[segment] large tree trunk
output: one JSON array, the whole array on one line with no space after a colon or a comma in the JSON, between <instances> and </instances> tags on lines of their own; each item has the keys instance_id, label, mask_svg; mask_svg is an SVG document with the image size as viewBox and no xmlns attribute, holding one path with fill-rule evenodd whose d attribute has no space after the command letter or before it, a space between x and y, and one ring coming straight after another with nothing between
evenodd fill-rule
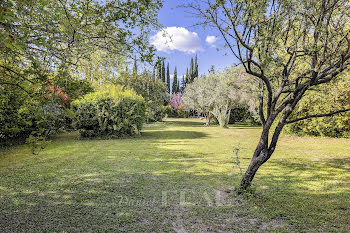
<instances>
[{"instance_id":1,"label":"large tree trunk","mask_svg":"<svg viewBox=\"0 0 350 233\"><path fill-rule=\"evenodd\" d=\"M210 126L211 114L209 111L207 114L206 112L206 126Z\"/></svg>"},{"instance_id":2,"label":"large tree trunk","mask_svg":"<svg viewBox=\"0 0 350 233\"><path fill-rule=\"evenodd\" d=\"M253 157L245 173L242 178L240 186L240 192L245 191L250 188L254 177L256 173L260 167L265 161L266 157L268 156L267 151L261 151L258 157L253 156Z\"/></svg>"},{"instance_id":3,"label":"large tree trunk","mask_svg":"<svg viewBox=\"0 0 350 233\"><path fill-rule=\"evenodd\" d=\"M286 120L291 113L292 109L290 105L287 105L286 109L283 113L276 127L273 132L270 144L269 143L269 135L270 129L272 125L275 120L275 118L278 114L277 112L273 113L267 120L264 125L261 135L260 140L255 150L251 161L249 165L247 170L242 178L240 186L240 191L238 192L246 191L251 185L254 177L259 168L269 159L274 152L281 132L285 124Z\"/></svg>"}]
</instances>

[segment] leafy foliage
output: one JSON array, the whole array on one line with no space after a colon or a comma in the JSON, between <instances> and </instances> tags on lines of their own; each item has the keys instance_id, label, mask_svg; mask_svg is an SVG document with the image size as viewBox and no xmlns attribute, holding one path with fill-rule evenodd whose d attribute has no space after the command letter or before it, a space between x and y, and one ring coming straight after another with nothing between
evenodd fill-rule
<instances>
[{"instance_id":1,"label":"leafy foliage","mask_svg":"<svg viewBox=\"0 0 350 233\"><path fill-rule=\"evenodd\" d=\"M236 107L244 104L249 104L250 108L250 111L254 112L255 108L253 95L255 92L255 88L250 79L247 79L245 74L238 68L232 67L221 72L211 73L208 76L204 76L198 79L194 79L193 83L186 86L183 100L187 107L201 113L205 113L209 118L209 113L212 113L217 119L221 127L227 127L229 120L231 109L236 106Z\"/></svg>"},{"instance_id":2,"label":"leafy foliage","mask_svg":"<svg viewBox=\"0 0 350 233\"><path fill-rule=\"evenodd\" d=\"M169 105L170 109L166 109L167 111L167 115L171 117L182 117L180 118L188 117L188 112L185 104L182 102L181 97L182 96L180 92L176 93L173 93L170 101L168 107Z\"/></svg>"},{"instance_id":3,"label":"leafy foliage","mask_svg":"<svg viewBox=\"0 0 350 233\"><path fill-rule=\"evenodd\" d=\"M250 111L249 107L247 104L244 104L233 107L231 110L229 120L229 124L233 124L239 122L247 122L251 124L252 125L260 125L260 120L259 122L258 116Z\"/></svg>"},{"instance_id":4,"label":"leafy foliage","mask_svg":"<svg viewBox=\"0 0 350 233\"><path fill-rule=\"evenodd\" d=\"M118 79L116 79L114 83L122 86L127 89L133 89L136 93L144 98L146 102L147 106L147 121L160 121L164 117L164 113L162 110L162 106L169 101L169 93L165 84L159 79L154 80L151 73L145 71L140 74L135 74L131 75L127 73L123 73Z\"/></svg>"},{"instance_id":5,"label":"leafy foliage","mask_svg":"<svg viewBox=\"0 0 350 233\"><path fill-rule=\"evenodd\" d=\"M14 87L10 87L6 89L0 87L0 144L11 143L15 140L23 141L27 137L34 131L42 131L41 135L48 137L61 129L69 127L70 121L70 115L69 110L65 109L56 99L48 98L50 99L29 99L26 93Z\"/></svg>"},{"instance_id":6,"label":"leafy foliage","mask_svg":"<svg viewBox=\"0 0 350 233\"><path fill-rule=\"evenodd\" d=\"M181 98L181 93L173 93L172 97L169 103L170 106L172 107L173 111L179 111L179 107L182 103Z\"/></svg>"},{"instance_id":7,"label":"leafy foliage","mask_svg":"<svg viewBox=\"0 0 350 233\"><path fill-rule=\"evenodd\" d=\"M350 108L350 78L349 73L343 78L331 83L329 87L321 86L316 90L310 91L303 100L301 100L292 116L293 118L322 113L332 112L337 109ZM323 136L334 137L350 137L350 112L323 118L312 118L297 122L286 126L285 130L289 133L301 135Z\"/></svg>"},{"instance_id":8,"label":"leafy foliage","mask_svg":"<svg viewBox=\"0 0 350 233\"><path fill-rule=\"evenodd\" d=\"M146 104L143 98L131 90L123 91L121 86L114 86L105 86L95 93L87 94L81 99L74 101L72 104L75 115L73 125L79 132L82 137L100 137L115 138L117 137L139 135L141 129L146 117Z\"/></svg>"}]
</instances>

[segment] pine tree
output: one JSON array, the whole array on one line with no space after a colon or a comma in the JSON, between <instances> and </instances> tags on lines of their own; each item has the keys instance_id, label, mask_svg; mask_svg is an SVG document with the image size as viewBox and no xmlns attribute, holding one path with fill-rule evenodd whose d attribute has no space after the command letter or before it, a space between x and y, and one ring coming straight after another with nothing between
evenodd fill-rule
<instances>
[{"instance_id":1,"label":"pine tree","mask_svg":"<svg viewBox=\"0 0 350 233\"><path fill-rule=\"evenodd\" d=\"M157 68L157 80L161 80L161 61L158 61Z\"/></svg>"},{"instance_id":2,"label":"pine tree","mask_svg":"<svg viewBox=\"0 0 350 233\"><path fill-rule=\"evenodd\" d=\"M172 86L172 93L176 93L177 91L177 69L175 65L174 76Z\"/></svg>"},{"instance_id":3,"label":"pine tree","mask_svg":"<svg viewBox=\"0 0 350 233\"><path fill-rule=\"evenodd\" d=\"M178 80L177 83L177 93L181 92L180 91L180 80Z\"/></svg>"},{"instance_id":4,"label":"pine tree","mask_svg":"<svg viewBox=\"0 0 350 233\"><path fill-rule=\"evenodd\" d=\"M166 79L165 72L165 66L164 61L163 59L162 66L162 73L161 74L163 83L165 83Z\"/></svg>"},{"instance_id":5,"label":"pine tree","mask_svg":"<svg viewBox=\"0 0 350 233\"><path fill-rule=\"evenodd\" d=\"M168 90L170 93L170 75L169 66L169 62L167 65L167 77L166 75L167 79L167 81L166 79L167 83Z\"/></svg>"}]
</instances>

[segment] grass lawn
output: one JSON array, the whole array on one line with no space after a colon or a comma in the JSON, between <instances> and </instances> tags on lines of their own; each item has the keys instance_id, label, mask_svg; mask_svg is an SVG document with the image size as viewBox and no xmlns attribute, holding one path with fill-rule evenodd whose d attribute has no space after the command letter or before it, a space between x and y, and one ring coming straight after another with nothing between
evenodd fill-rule
<instances>
[{"instance_id":1,"label":"grass lawn","mask_svg":"<svg viewBox=\"0 0 350 233\"><path fill-rule=\"evenodd\" d=\"M254 181L256 192L255 198L243 198L225 191L239 183L240 176L232 148L240 144L240 160L243 170L247 167L259 136L260 128L236 125L224 130L216 126L204 127L204 121L189 119L170 119L164 122L146 125L142 137L116 140L79 140L76 133L63 134L53 140L51 144L35 159L24 145L0 150L0 232L139 232L254 232L258 231L263 232L350 232L350 139L340 139L282 136L274 155L259 171Z\"/></svg>"}]
</instances>

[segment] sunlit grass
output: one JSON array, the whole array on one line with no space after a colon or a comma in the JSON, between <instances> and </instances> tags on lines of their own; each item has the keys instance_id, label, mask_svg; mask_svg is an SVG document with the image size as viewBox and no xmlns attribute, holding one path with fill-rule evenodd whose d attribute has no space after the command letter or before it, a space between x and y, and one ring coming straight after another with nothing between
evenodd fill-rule
<instances>
[{"instance_id":1,"label":"sunlit grass","mask_svg":"<svg viewBox=\"0 0 350 233\"><path fill-rule=\"evenodd\" d=\"M350 139L340 139L282 136L274 156L258 171L255 181L256 196L248 200L224 192L239 183L239 170L235 164L233 147L240 146L240 159L243 170L247 167L259 136L260 128L236 125L224 130L216 126L204 127L204 121L191 119L170 119L165 122L146 125L142 137L117 140L78 140L75 133L60 135L35 159L24 146L1 150L0 159L0 232L7 231L103 231L148 232L181 231L194 232L205 231L209 232L222 231L230 232L249 231L294 231L317 232L339 231L344 232L349 231L350 193ZM218 194L223 200L217 202Z\"/></svg>"}]
</instances>

